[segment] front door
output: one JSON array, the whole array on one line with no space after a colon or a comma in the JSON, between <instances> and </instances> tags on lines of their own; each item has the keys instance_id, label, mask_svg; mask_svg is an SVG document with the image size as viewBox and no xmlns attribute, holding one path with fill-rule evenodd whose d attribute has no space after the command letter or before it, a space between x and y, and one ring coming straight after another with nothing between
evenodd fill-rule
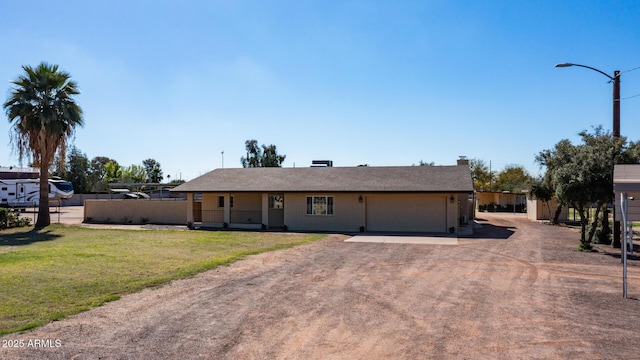
<instances>
[{"instance_id":1,"label":"front door","mask_svg":"<svg viewBox=\"0 0 640 360\"><path fill-rule=\"evenodd\" d=\"M16 187L16 199L19 204L24 204L26 200L25 185L23 184L17 184Z\"/></svg>"},{"instance_id":2,"label":"front door","mask_svg":"<svg viewBox=\"0 0 640 360\"><path fill-rule=\"evenodd\" d=\"M202 222L202 202L200 201L196 201L194 202L193 203L193 221L196 222Z\"/></svg>"},{"instance_id":3,"label":"front door","mask_svg":"<svg viewBox=\"0 0 640 360\"><path fill-rule=\"evenodd\" d=\"M270 194L269 196L268 223L269 228L278 228L284 226L284 194Z\"/></svg>"}]
</instances>

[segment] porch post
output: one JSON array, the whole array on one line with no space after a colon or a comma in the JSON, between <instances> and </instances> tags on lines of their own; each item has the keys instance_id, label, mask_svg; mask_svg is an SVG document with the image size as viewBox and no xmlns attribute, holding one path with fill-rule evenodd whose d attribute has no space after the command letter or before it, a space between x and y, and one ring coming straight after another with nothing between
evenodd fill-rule
<instances>
[{"instance_id":1,"label":"porch post","mask_svg":"<svg viewBox=\"0 0 640 360\"><path fill-rule=\"evenodd\" d=\"M228 224L230 224L230 194L228 193L226 193L222 196L224 196L224 222Z\"/></svg>"},{"instance_id":2,"label":"porch post","mask_svg":"<svg viewBox=\"0 0 640 360\"><path fill-rule=\"evenodd\" d=\"M193 210L194 200L194 194L192 193L187 193L187 218L186 220L187 224L193 224L194 218Z\"/></svg>"},{"instance_id":3,"label":"porch post","mask_svg":"<svg viewBox=\"0 0 640 360\"><path fill-rule=\"evenodd\" d=\"M261 202L262 208L261 206L262 214L262 224L264 224L268 230L269 226L269 216L268 218L269 210L269 194L267 193L263 193L262 196L262 204Z\"/></svg>"}]
</instances>

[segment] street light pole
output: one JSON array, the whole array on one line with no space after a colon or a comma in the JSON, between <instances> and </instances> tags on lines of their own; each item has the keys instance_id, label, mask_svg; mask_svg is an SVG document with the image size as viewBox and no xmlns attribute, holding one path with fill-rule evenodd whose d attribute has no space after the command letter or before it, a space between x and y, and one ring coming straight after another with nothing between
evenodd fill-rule
<instances>
[{"instance_id":1,"label":"street light pole","mask_svg":"<svg viewBox=\"0 0 640 360\"><path fill-rule=\"evenodd\" d=\"M620 71L616 70L613 77L613 115L613 137L618 138L620 137Z\"/></svg>"},{"instance_id":2,"label":"street light pole","mask_svg":"<svg viewBox=\"0 0 640 360\"><path fill-rule=\"evenodd\" d=\"M586 68L597 72L609 78L613 83L613 119L612 136L616 139L620 137L620 71L615 69L613 77L604 72L595 68L589 66L571 63L559 63L554 66L559 68L564 67L569 67L576 66ZM616 221L615 210L613 213L613 239L612 246L618 249L621 245L620 239L621 231L621 225L620 221Z\"/></svg>"}]
</instances>

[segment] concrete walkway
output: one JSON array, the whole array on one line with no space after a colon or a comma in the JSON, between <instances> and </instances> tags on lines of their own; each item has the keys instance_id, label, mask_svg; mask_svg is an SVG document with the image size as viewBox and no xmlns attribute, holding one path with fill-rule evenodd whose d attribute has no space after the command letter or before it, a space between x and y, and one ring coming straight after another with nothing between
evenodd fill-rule
<instances>
[{"instance_id":1,"label":"concrete walkway","mask_svg":"<svg viewBox=\"0 0 640 360\"><path fill-rule=\"evenodd\" d=\"M461 226L458 230L458 234L381 234L368 234L356 235L344 241L346 242L367 243L411 244L440 245L458 245L458 237L472 237L475 229L483 227L474 221L469 223L468 225Z\"/></svg>"}]
</instances>

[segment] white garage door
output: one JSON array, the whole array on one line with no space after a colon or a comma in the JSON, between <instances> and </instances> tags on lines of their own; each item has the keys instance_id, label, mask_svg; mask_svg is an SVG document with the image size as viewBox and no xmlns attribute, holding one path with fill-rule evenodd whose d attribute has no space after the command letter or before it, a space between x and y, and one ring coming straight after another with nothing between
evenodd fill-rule
<instances>
[{"instance_id":1,"label":"white garage door","mask_svg":"<svg viewBox=\"0 0 640 360\"><path fill-rule=\"evenodd\" d=\"M366 213L367 231L422 232L446 232L446 212L447 200L446 196L426 195L402 195L385 195L367 196L366 201L366 205L367 209Z\"/></svg>"}]
</instances>

